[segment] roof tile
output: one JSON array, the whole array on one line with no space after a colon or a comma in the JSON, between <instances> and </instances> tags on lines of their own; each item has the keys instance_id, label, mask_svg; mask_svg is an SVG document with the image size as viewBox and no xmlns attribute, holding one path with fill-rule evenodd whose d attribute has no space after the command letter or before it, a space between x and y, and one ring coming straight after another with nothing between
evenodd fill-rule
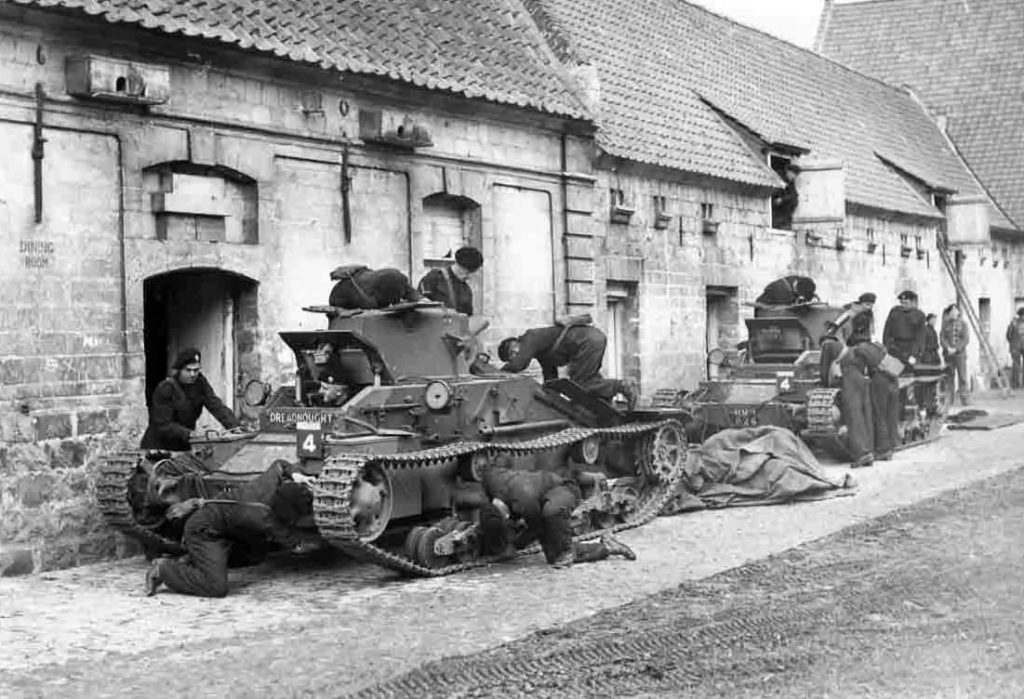
<instances>
[{"instance_id":1,"label":"roof tile","mask_svg":"<svg viewBox=\"0 0 1024 699\"><path fill-rule=\"evenodd\" d=\"M1002 227L1024 227L1024 15L1024 4L1019 0L890 0L836 5L824 25L826 29L818 41L823 53L863 72L895 85L910 85L934 114L947 119L947 130L962 155L1012 222L1007 220L1000 211L994 211L993 224Z\"/></svg>"},{"instance_id":2,"label":"roof tile","mask_svg":"<svg viewBox=\"0 0 1024 699\"><path fill-rule=\"evenodd\" d=\"M543 41L526 12L515 12L508 0L401 0L222 0L214 3L203 0L7 0L22 5L80 11L104 17L108 22L136 24L168 33L202 37L347 72L386 76L420 87L435 85L450 92L576 119L590 118L554 55L535 50Z\"/></svg>"},{"instance_id":3,"label":"roof tile","mask_svg":"<svg viewBox=\"0 0 1024 699\"><path fill-rule=\"evenodd\" d=\"M600 78L599 138L603 147L620 156L755 184L764 184L775 177L711 108L710 104L768 141L807 148L813 158L839 160L846 164L847 200L876 208L939 217L939 213L874 154L889 154L894 161L907 162L930 181L953 190L976 193L976 185L927 114L910 95L795 46L679 0L648 0L642 4L608 0L525 0L538 7L549 22L544 31L561 35L579 61L597 66Z\"/></svg>"}]
</instances>

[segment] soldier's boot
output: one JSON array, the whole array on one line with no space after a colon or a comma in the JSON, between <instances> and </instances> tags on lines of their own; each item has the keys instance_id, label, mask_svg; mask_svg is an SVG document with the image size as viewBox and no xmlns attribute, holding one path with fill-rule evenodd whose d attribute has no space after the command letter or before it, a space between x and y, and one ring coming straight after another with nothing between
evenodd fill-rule
<instances>
[{"instance_id":1,"label":"soldier's boot","mask_svg":"<svg viewBox=\"0 0 1024 699\"><path fill-rule=\"evenodd\" d=\"M617 539L609 535L604 535L599 543L607 550L607 555L612 556L617 555L631 561L636 560L636 554L632 549Z\"/></svg>"},{"instance_id":2,"label":"soldier's boot","mask_svg":"<svg viewBox=\"0 0 1024 699\"><path fill-rule=\"evenodd\" d=\"M551 563L552 567L561 569L571 567L573 563L581 560L578 554L577 545L563 552Z\"/></svg>"},{"instance_id":3,"label":"soldier's boot","mask_svg":"<svg viewBox=\"0 0 1024 699\"><path fill-rule=\"evenodd\" d=\"M151 596L155 595L163 581L160 576L162 563L166 558L160 557L154 560L145 575L145 592L147 596Z\"/></svg>"}]
</instances>

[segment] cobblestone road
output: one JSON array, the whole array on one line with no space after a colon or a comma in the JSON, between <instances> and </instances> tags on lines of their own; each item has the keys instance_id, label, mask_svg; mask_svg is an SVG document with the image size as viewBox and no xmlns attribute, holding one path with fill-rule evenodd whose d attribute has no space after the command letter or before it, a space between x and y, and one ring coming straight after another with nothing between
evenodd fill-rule
<instances>
[{"instance_id":1,"label":"cobblestone road","mask_svg":"<svg viewBox=\"0 0 1024 699\"><path fill-rule=\"evenodd\" d=\"M634 603L473 656L436 661L392 681L359 693L359 697L685 697L958 697L1024 697L1024 584L1024 529L1020 526L1024 500L1024 470L1016 470L849 528L834 535Z\"/></svg>"},{"instance_id":2,"label":"cobblestone road","mask_svg":"<svg viewBox=\"0 0 1024 699\"><path fill-rule=\"evenodd\" d=\"M401 580L382 570L345 561L319 565L306 561L279 561L232 575L232 595L223 600L200 600L167 594L145 599L141 589L144 561L134 560L0 582L0 692L5 696L133 696L147 691L173 696L329 696L365 687L446 656L473 653L759 559L958 486L1017 468L1024 441L1024 424L990 432L952 432L936 442L898 454L895 460L855 474L861 486L856 496L790 506L719 510L662 519L622 536L641 556L636 563L617 561L557 571L544 566L539 557L440 580Z\"/></svg>"}]
</instances>

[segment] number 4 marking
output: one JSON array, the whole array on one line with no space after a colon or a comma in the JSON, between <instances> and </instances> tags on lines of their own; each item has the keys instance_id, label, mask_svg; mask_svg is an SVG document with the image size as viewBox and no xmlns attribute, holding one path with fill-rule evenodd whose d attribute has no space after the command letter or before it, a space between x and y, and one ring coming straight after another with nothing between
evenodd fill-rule
<instances>
[{"instance_id":1,"label":"number 4 marking","mask_svg":"<svg viewBox=\"0 0 1024 699\"><path fill-rule=\"evenodd\" d=\"M316 452L316 441L312 433L308 434L302 444L302 450L309 452Z\"/></svg>"}]
</instances>

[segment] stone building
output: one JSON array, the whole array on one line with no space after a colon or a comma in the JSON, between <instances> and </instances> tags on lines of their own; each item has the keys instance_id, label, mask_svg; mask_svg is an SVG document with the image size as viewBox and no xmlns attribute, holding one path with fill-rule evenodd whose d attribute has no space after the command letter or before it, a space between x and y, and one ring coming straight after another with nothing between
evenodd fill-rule
<instances>
[{"instance_id":1,"label":"stone building","mask_svg":"<svg viewBox=\"0 0 1024 699\"><path fill-rule=\"evenodd\" d=\"M203 371L225 401L242 414L249 410L239 397L251 382L291 383L295 362L277 330L323 327L324 318L301 307L327 303L330 270L343 263L399 267L415 280L464 243L480 246L487 260L476 284L476 308L493 321L489 339L549 320L567 303L561 228L575 216L587 216L592 121L526 10L504 0L336 2L331 4L115 0L12 0L0 4L0 284L0 486L4 499L0 545L7 551L32 551L37 565L58 566L109 553L112 539L100 526L89 502L90 473L84 463L118 434L134 447L145 419L146 397L163 377L176 350L193 344L203 351Z\"/></svg>"},{"instance_id":2,"label":"stone building","mask_svg":"<svg viewBox=\"0 0 1024 699\"><path fill-rule=\"evenodd\" d=\"M709 349L733 347L746 334L741 321L766 282L786 274L807 274L817 280L820 298L842 304L869 290L879 295L877 311L883 319L899 291L909 287L920 293L923 310L937 313L956 296L935 244L941 232L966 238L1016 228L991 202L923 105L913 95L783 41L678 0L624 3L613 0L526 0L531 12L585 91L598 124L597 195L593 232L605 259L596 269L595 298L608 308L608 327L620 328L618 370L639 373L645 391L668 386L691 388L715 366L704 366ZM772 202L789 163L800 168L795 184L800 203L790 217ZM992 285L993 314L1012 303L1012 292L1002 280ZM1002 261L1019 254L1012 244L997 251Z\"/></svg>"},{"instance_id":3,"label":"stone building","mask_svg":"<svg viewBox=\"0 0 1024 699\"><path fill-rule=\"evenodd\" d=\"M883 3L825 4L817 39L817 50L860 71L894 85L909 86L943 128L993 199L990 234L956 244L961 272L971 296L962 301L976 309L982 329L1005 362L1008 354L1004 331L1015 309L1024 306L1024 261L1021 232L1024 221L1024 7L1018 0L988 0L979 3L956 0L889 0Z\"/></svg>"}]
</instances>

